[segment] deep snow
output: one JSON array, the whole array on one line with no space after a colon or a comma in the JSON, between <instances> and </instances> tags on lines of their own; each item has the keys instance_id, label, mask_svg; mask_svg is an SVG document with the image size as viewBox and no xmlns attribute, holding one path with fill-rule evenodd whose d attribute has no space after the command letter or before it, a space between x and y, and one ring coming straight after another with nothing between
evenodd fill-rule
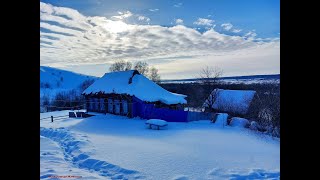
<instances>
[{"instance_id":1,"label":"deep snow","mask_svg":"<svg viewBox=\"0 0 320 180\"><path fill-rule=\"evenodd\" d=\"M179 123L169 122L167 130L159 131L151 130L145 127L145 121L138 118L130 119L121 116L97 114L96 116L84 119L68 119L53 122L40 120L40 134L45 137L57 142L66 155L66 162L74 166L90 171L96 175L114 179L181 179L280 179L280 154L279 141L268 136L260 135L246 129L242 129L226 126L223 128L208 121L201 121L186 123ZM69 111L61 111L59 112L41 113L39 117L58 116ZM56 171L55 166L51 169Z\"/></svg>"},{"instance_id":2,"label":"deep snow","mask_svg":"<svg viewBox=\"0 0 320 180\"><path fill-rule=\"evenodd\" d=\"M230 126L235 127L243 128L249 126L250 124L248 120L244 118L234 117L232 119L231 117Z\"/></svg>"}]
</instances>

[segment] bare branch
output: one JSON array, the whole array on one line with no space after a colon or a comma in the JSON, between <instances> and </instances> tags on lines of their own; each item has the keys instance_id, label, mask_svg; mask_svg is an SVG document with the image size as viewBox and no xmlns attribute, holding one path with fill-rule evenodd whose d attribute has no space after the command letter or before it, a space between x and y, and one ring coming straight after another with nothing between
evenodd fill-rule
<instances>
[{"instance_id":1,"label":"bare branch","mask_svg":"<svg viewBox=\"0 0 320 180\"><path fill-rule=\"evenodd\" d=\"M199 78L201 83L205 84L210 85L216 84L221 76L222 76L223 72L223 70L218 67L211 67L207 66L203 68L199 74Z\"/></svg>"},{"instance_id":2,"label":"bare branch","mask_svg":"<svg viewBox=\"0 0 320 180\"><path fill-rule=\"evenodd\" d=\"M131 70L132 66L132 63L131 62L127 62L123 60L119 60L117 61L113 64L110 66L109 71L113 72L120 71L124 71Z\"/></svg>"}]
</instances>

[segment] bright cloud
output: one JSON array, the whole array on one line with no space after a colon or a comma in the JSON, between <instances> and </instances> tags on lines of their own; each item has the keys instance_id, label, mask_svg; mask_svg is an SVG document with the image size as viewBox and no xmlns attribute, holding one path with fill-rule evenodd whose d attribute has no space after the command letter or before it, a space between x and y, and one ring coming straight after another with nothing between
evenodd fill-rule
<instances>
[{"instance_id":1,"label":"bright cloud","mask_svg":"<svg viewBox=\"0 0 320 180\"><path fill-rule=\"evenodd\" d=\"M241 32L243 30L241 29L233 29L232 32L237 33Z\"/></svg>"},{"instance_id":2,"label":"bright cloud","mask_svg":"<svg viewBox=\"0 0 320 180\"><path fill-rule=\"evenodd\" d=\"M56 67L71 66L90 66L94 65L98 66L112 63L115 59L121 59L131 61L144 60L160 68L163 73L173 73L174 69L178 74L182 59L186 59L185 64L195 63L204 57L212 57L212 59L224 59L221 57L229 57L235 59L229 61L235 61L237 56L242 55L245 60L250 53L253 58L257 53L261 54L263 48L279 49L279 40L270 40L262 42L254 42L256 33L253 31L248 32L244 37L227 35L219 33L212 28L202 33L194 29L182 25L178 25L171 27L167 27L156 25L147 25L129 24L123 21L126 17L137 16L128 11L119 13L117 18L110 18L95 16L84 16L74 9L51 6L53 5L40 2L40 59L41 65ZM197 22L201 25L212 25L213 20L199 18ZM253 61L262 64L268 59L268 54L264 54L264 61ZM138 16L138 20L148 21L148 17ZM183 23L183 19L176 19L176 23ZM226 65L229 60L225 58ZM200 66L205 64L197 64Z\"/></svg>"},{"instance_id":3,"label":"bright cloud","mask_svg":"<svg viewBox=\"0 0 320 180\"><path fill-rule=\"evenodd\" d=\"M139 17L138 15L138 20L140 21L144 21L149 22L150 20L150 18L140 15Z\"/></svg>"},{"instance_id":4,"label":"bright cloud","mask_svg":"<svg viewBox=\"0 0 320 180\"><path fill-rule=\"evenodd\" d=\"M155 8L157 9L149 9L149 11L154 12L159 11L159 9Z\"/></svg>"},{"instance_id":5,"label":"bright cloud","mask_svg":"<svg viewBox=\"0 0 320 180\"><path fill-rule=\"evenodd\" d=\"M254 30L250 31L243 36L250 40L254 40L254 39L257 35Z\"/></svg>"},{"instance_id":6,"label":"bright cloud","mask_svg":"<svg viewBox=\"0 0 320 180\"><path fill-rule=\"evenodd\" d=\"M225 24L221 24L221 26L224 30L233 32L234 33L238 33L242 31L242 29L235 29L233 25L230 23L223 23Z\"/></svg>"},{"instance_id":7,"label":"bright cloud","mask_svg":"<svg viewBox=\"0 0 320 180\"><path fill-rule=\"evenodd\" d=\"M203 18L198 18L197 21L196 20L193 24L197 25L206 26L212 26L214 21L214 20Z\"/></svg>"},{"instance_id":8,"label":"bright cloud","mask_svg":"<svg viewBox=\"0 0 320 180\"><path fill-rule=\"evenodd\" d=\"M129 11L125 11L127 12L118 12L119 15L117 16L112 16L112 18L120 19L120 20L131 17L133 14Z\"/></svg>"},{"instance_id":9,"label":"bright cloud","mask_svg":"<svg viewBox=\"0 0 320 180\"><path fill-rule=\"evenodd\" d=\"M179 19L175 19L175 23L180 25L183 24L183 20L178 18Z\"/></svg>"},{"instance_id":10,"label":"bright cloud","mask_svg":"<svg viewBox=\"0 0 320 180\"><path fill-rule=\"evenodd\" d=\"M228 31L234 26L230 23L223 23L225 24L221 24L221 27L226 30Z\"/></svg>"}]
</instances>

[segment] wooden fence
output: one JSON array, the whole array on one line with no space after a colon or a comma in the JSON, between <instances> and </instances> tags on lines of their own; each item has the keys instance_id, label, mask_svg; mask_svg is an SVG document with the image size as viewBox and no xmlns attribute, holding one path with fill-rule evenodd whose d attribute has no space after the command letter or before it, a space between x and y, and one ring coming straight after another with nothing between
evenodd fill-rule
<instances>
[{"instance_id":1,"label":"wooden fence","mask_svg":"<svg viewBox=\"0 0 320 180\"><path fill-rule=\"evenodd\" d=\"M214 115L214 113L204 112L198 112L188 111L188 114L187 119L189 122L192 121L204 120L208 120L212 119L212 118Z\"/></svg>"}]
</instances>

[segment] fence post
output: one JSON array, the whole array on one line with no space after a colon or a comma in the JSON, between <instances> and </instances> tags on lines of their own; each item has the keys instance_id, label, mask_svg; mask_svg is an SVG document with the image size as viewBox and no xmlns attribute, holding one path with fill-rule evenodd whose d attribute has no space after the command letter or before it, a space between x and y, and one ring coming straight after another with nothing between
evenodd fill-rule
<instances>
[{"instance_id":1,"label":"fence post","mask_svg":"<svg viewBox=\"0 0 320 180\"><path fill-rule=\"evenodd\" d=\"M51 116L51 122L53 122L53 116Z\"/></svg>"}]
</instances>

